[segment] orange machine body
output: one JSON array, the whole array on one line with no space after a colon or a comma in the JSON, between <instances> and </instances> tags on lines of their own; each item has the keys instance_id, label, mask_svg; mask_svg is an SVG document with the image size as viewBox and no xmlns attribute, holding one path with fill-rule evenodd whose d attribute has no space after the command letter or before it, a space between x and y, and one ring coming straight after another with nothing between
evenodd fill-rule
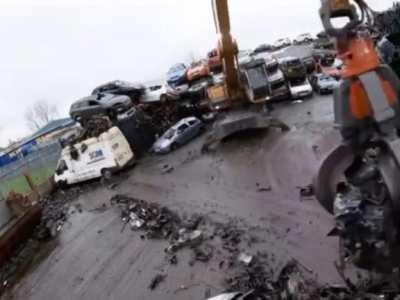
<instances>
[{"instance_id":1,"label":"orange machine body","mask_svg":"<svg viewBox=\"0 0 400 300\"><path fill-rule=\"evenodd\" d=\"M373 116L373 113L368 96L360 81L356 80L350 85L349 105L351 113L356 119L362 119ZM397 99L397 95L391 84L387 81L381 78L380 79L383 89L385 95L389 105L393 107Z\"/></svg>"},{"instance_id":2,"label":"orange machine body","mask_svg":"<svg viewBox=\"0 0 400 300\"><path fill-rule=\"evenodd\" d=\"M357 77L368 72L377 70L380 65L379 57L374 47L374 44L371 38L367 37L356 37L347 41L346 46L342 47L338 43L339 57L344 61L344 68L340 71L342 79L347 79L351 81L349 96L349 105L351 113L356 119L362 119L373 116L373 113L368 96L361 82ZM388 104L392 106L395 104L397 96L396 92L389 81L385 80L381 75L380 79L386 99L382 99L388 102Z\"/></svg>"}]
</instances>

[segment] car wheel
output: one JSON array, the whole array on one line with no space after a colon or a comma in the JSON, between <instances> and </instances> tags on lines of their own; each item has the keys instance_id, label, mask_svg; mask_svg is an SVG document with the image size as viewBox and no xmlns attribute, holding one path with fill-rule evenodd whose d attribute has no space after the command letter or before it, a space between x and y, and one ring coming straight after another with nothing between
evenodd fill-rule
<instances>
[{"instance_id":1,"label":"car wheel","mask_svg":"<svg viewBox=\"0 0 400 300\"><path fill-rule=\"evenodd\" d=\"M57 183L57 187L62 190L66 188L68 184L67 185L67 181L63 180L62 180Z\"/></svg>"},{"instance_id":2,"label":"car wheel","mask_svg":"<svg viewBox=\"0 0 400 300\"><path fill-rule=\"evenodd\" d=\"M163 104L164 103L168 101L168 99L167 95L164 94L160 96L160 100Z\"/></svg>"},{"instance_id":3,"label":"car wheel","mask_svg":"<svg viewBox=\"0 0 400 300\"><path fill-rule=\"evenodd\" d=\"M177 143L173 143L171 146L171 150L174 151L178 148L178 144Z\"/></svg>"},{"instance_id":4,"label":"car wheel","mask_svg":"<svg viewBox=\"0 0 400 300\"><path fill-rule=\"evenodd\" d=\"M111 179L113 174L112 173L110 169L103 169L102 171L101 169L102 178L105 180L109 180Z\"/></svg>"},{"instance_id":5,"label":"car wheel","mask_svg":"<svg viewBox=\"0 0 400 300\"><path fill-rule=\"evenodd\" d=\"M116 110L114 109L110 109L107 113L111 121L115 121L117 119L117 115L118 115Z\"/></svg>"}]
</instances>

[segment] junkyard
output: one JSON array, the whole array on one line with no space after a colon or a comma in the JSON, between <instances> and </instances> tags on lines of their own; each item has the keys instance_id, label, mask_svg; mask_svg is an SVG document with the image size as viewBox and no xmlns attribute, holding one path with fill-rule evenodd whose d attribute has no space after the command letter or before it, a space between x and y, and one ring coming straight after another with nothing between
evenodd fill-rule
<instances>
[{"instance_id":1,"label":"junkyard","mask_svg":"<svg viewBox=\"0 0 400 300\"><path fill-rule=\"evenodd\" d=\"M396 181L400 173L398 102L400 90L399 63L400 5L396 4L381 13L373 12L364 1L321 1L320 17L323 25L317 37L306 32L292 39L282 37L274 43L255 45L254 50L242 50L230 27L228 0L212 0L218 44L200 59L189 64L178 62L165 72L166 79L149 84L132 82L119 79L100 84L70 104L69 117L57 123L57 128L45 127L11 147L0 156L0 226L0 299L400 299L399 271L398 202L400 196ZM349 25L339 29L331 27L335 17L349 17Z\"/></svg>"}]
</instances>

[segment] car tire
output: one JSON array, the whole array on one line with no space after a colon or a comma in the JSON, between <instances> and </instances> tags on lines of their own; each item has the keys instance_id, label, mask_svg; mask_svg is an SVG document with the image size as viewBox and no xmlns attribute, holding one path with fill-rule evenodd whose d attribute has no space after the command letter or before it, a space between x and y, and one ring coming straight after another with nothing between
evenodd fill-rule
<instances>
[{"instance_id":1,"label":"car tire","mask_svg":"<svg viewBox=\"0 0 400 300\"><path fill-rule=\"evenodd\" d=\"M107 111L107 115L111 121L114 121L116 118L117 114L115 110L114 109L110 109Z\"/></svg>"},{"instance_id":2,"label":"car tire","mask_svg":"<svg viewBox=\"0 0 400 300\"><path fill-rule=\"evenodd\" d=\"M168 102L168 96L164 94L160 96L160 100L163 104L164 103Z\"/></svg>"},{"instance_id":3,"label":"car tire","mask_svg":"<svg viewBox=\"0 0 400 300\"><path fill-rule=\"evenodd\" d=\"M111 179L113 175L113 174L110 169L105 169L101 170L101 173L103 180L107 180L106 181Z\"/></svg>"},{"instance_id":4,"label":"car tire","mask_svg":"<svg viewBox=\"0 0 400 300\"><path fill-rule=\"evenodd\" d=\"M174 151L178 149L178 144L177 143L173 143L171 146L171 151Z\"/></svg>"},{"instance_id":5,"label":"car tire","mask_svg":"<svg viewBox=\"0 0 400 300\"><path fill-rule=\"evenodd\" d=\"M68 187L67 181L63 180L62 180L57 183L57 187L62 190L66 189L67 185Z\"/></svg>"}]
</instances>

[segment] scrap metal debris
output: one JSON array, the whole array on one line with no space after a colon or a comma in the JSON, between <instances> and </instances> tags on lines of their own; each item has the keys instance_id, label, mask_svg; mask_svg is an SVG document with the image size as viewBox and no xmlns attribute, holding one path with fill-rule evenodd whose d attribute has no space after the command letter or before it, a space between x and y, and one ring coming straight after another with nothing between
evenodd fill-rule
<instances>
[{"instance_id":1,"label":"scrap metal debris","mask_svg":"<svg viewBox=\"0 0 400 300\"><path fill-rule=\"evenodd\" d=\"M249 255L246 253L241 253L238 257L238 261L245 264L246 265L250 265L251 261L252 263L253 257L254 256Z\"/></svg>"},{"instance_id":2,"label":"scrap metal debris","mask_svg":"<svg viewBox=\"0 0 400 300\"><path fill-rule=\"evenodd\" d=\"M62 229L64 224L68 219L70 212L70 203L74 200L76 200L83 190L80 188L72 188L67 190L59 190L55 193L44 197L39 200L39 204L42 209L42 216L39 225L34 228L32 236L24 243L20 245L15 250L12 256L0 269L0 296L17 281L18 277L37 259L43 249L47 248L48 242L56 238Z\"/></svg>"},{"instance_id":3,"label":"scrap metal debris","mask_svg":"<svg viewBox=\"0 0 400 300\"><path fill-rule=\"evenodd\" d=\"M115 195L111 200L112 205L117 206L121 209L121 217L124 223L134 221L134 230L140 230L145 232L144 237L163 239L169 243L165 250L167 262L175 266L178 262L178 251L182 249L188 249L193 252L188 266L193 266L198 261L207 264L216 264L226 272L224 284L226 293L209 299L323 299L335 300L356 299L392 299L399 287L383 292L383 283L379 286L375 284L362 282L346 286L325 286L316 282L312 272L298 261L292 259L282 263L278 267L272 262L273 258L265 252L260 252L255 255L249 255L246 251L242 251L246 233L237 227L237 221L233 220L225 224L216 223L197 214L189 217L181 217L176 213L157 204L122 195ZM154 289L164 280L166 275L158 274L150 283L149 288ZM185 285L183 289L188 289Z\"/></svg>"},{"instance_id":4,"label":"scrap metal debris","mask_svg":"<svg viewBox=\"0 0 400 300\"><path fill-rule=\"evenodd\" d=\"M167 165L163 165L161 169L162 173L162 174L166 174L171 173L174 169L174 167L170 165L166 164Z\"/></svg>"},{"instance_id":5,"label":"scrap metal debris","mask_svg":"<svg viewBox=\"0 0 400 300\"><path fill-rule=\"evenodd\" d=\"M300 193L301 197L310 197L314 196L314 186L312 185L308 185L308 186L300 188Z\"/></svg>"},{"instance_id":6,"label":"scrap metal debris","mask_svg":"<svg viewBox=\"0 0 400 300\"><path fill-rule=\"evenodd\" d=\"M179 230L181 221L179 217L167 208L154 203L149 203L145 201L138 199L122 195L115 195L110 200L112 206L118 206L121 210L121 217L124 223L130 223L132 230L140 229L144 230L146 233L145 237L152 239L167 239L173 234L179 237Z\"/></svg>"},{"instance_id":7,"label":"scrap metal debris","mask_svg":"<svg viewBox=\"0 0 400 300\"><path fill-rule=\"evenodd\" d=\"M395 33L399 33L400 31L400 3L394 3L392 8L382 12L378 13L375 18L375 25L380 33L383 34L389 35Z\"/></svg>"}]
</instances>

